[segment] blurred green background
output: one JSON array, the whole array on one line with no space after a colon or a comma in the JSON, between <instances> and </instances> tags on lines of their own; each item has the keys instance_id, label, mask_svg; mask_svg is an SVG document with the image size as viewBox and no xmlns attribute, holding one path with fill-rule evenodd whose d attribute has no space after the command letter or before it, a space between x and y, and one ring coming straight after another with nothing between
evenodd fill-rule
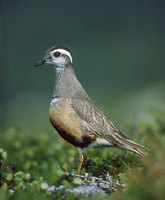
<instances>
[{"instance_id":1,"label":"blurred green background","mask_svg":"<svg viewBox=\"0 0 165 200\"><path fill-rule=\"evenodd\" d=\"M88 158L83 167L83 172L98 176L108 171L113 179L117 179L121 185L128 170L136 171L129 180L127 190L124 197L119 199L164 199L165 175L164 171L165 151L165 91L165 0L114 0L85 0L81 1L71 0L31 0L27 1L21 0L0 0L0 7L0 131L0 161L2 177L3 190L16 191L12 199L29 199L28 193L18 197L23 187L32 192L31 199L45 199L41 190L40 193L41 197L36 198L36 185L45 181L56 186L63 185L65 189L74 185L74 181L67 174L72 172L72 169L76 170L78 163L78 154L75 148L63 140L57 135L53 135L54 130L48 120L48 111L53 91L55 71L51 66L33 67L36 62L42 59L48 49L53 46L62 45L69 47L73 55L74 68L78 78L92 99L112 120L120 129L136 141L152 150L155 154L139 162L137 157L128 152L104 149L104 151L92 149L87 151ZM5 193L0 189L0 199L9 199L1 196Z\"/></svg>"},{"instance_id":2,"label":"blurred green background","mask_svg":"<svg viewBox=\"0 0 165 200\"><path fill-rule=\"evenodd\" d=\"M54 85L54 69L49 66L45 66L38 68L32 67L38 60L42 59L47 49L56 45L65 45L71 49L73 56L74 68L78 78L90 96L94 101L115 123L121 130L125 130L124 125L130 120L135 119L135 121L144 120L150 120L150 116L147 112L152 108L165 109L165 55L165 0L151 0L147 1L137 0L116 0L118 1L106 0L90 1L86 0L80 1L72 0L68 1L60 0L30 0L26 1L20 0L2 0L0 9L1 17L0 23L1 63L0 98L1 102L0 111L1 118L0 119L1 127L5 128L9 126L18 125L24 126L33 132L42 132L53 130L48 120L48 113L49 103L51 99Z\"/></svg>"}]
</instances>

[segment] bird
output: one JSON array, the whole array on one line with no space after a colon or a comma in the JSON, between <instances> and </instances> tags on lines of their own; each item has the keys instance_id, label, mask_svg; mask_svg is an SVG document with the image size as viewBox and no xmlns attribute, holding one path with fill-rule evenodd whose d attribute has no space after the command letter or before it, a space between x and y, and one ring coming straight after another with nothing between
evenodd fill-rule
<instances>
[{"instance_id":1,"label":"bird","mask_svg":"<svg viewBox=\"0 0 165 200\"><path fill-rule=\"evenodd\" d=\"M145 156L148 149L145 147L133 141L123 134L103 112L96 106L83 88L81 84L78 80L74 71L73 66L73 61L71 52L68 47L62 46L56 46L49 49L46 53L43 59L35 64L35 67L47 64L52 65L55 69L55 86L52 99L50 104L49 113L49 119L51 123L61 137L76 147L79 153L79 164L77 172L80 176L84 158L84 150L88 148L107 147L115 147L131 151L141 156Z\"/></svg>"}]
</instances>

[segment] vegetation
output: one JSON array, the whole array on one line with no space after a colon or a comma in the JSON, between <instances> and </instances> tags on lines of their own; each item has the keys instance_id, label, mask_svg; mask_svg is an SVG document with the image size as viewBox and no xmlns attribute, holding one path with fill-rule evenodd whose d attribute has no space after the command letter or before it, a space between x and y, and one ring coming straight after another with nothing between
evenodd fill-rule
<instances>
[{"instance_id":1,"label":"vegetation","mask_svg":"<svg viewBox=\"0 0 165 200\"><path fill-rule=\"evenodd\" d=\"M63 140L58 136L46 133L33 136L29 136L24 128L20 127L12 127L2 134L1 135L0 142L1 147L0 152L0 163L1 167L0 171L1 177L0 199L6 200L11 199L15 199L19 200L24 199L33 199L37 200L48 199L61 199L65 192L66 188L76 187L82 184L84 180L80 178L76 178L72 176L73 170L76 172L78 164L78 154L75 148ZM128 126L128 131L131 135L135 135L139 137L133 139L151 149L148 157L140 158L133 153L124 150L108 149L96 149L86 150L87 158L83 166L82 174L88 173L90 175L100 177L106 181L106 174L108 171L112 179L119 183L119 187L112 190L111 199L120 200L129 199L133 200L154 199L165 199L165 114L161 111L152 110L152 114L154 117L154 122L150 123L140 123L136 125L131 122ZM83 199L109 199L109 194L107 195L82 196ZM62 185L64 189L57 193L53 193L47 190L47 188L52 185L58 187ZM74 193L64 197L67 199L78 199Z\"/></svg>"}]
</instances>

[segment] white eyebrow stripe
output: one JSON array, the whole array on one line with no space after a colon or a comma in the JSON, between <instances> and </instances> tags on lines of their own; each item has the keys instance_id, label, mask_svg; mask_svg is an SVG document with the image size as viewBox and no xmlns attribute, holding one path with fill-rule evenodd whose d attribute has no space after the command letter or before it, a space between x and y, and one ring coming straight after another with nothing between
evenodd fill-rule
<instances>
[{"instance_id":1,"label":"white eyebrow stripe","mask_svg":"<svg viewBox=\"0 0 165 200\"><path fill-rule=\"evenodd\" d=\"M53 53L57 52L57 51L61 53L61 54L65 54L66 55L70 58L72 64L72 57L70 53L71 52L66 51L68 50L61 49L57 49L53 51Z\"/></svg>"}]
</instances>

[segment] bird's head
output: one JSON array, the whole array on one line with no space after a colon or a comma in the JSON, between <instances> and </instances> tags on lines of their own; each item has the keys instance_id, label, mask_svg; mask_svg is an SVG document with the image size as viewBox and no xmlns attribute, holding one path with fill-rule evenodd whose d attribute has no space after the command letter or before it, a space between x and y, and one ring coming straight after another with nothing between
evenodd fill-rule
<instances>
[{"instance_id":1,"label":"bird's head","mask_svg":"<svg viewBox=\"0 0 165 200\"><path fill-rule=\"evenodd\" d=\"M68 48L61 46L55 46L57 47L53 47L49 49L46 53L45 57L40 61L36 64L35 65L36 67L42 65L47 64L54 65L56 69L61 69L65 68L71 64L72 64L72 56L70 50Z\"/></svg>"}]
</instances>

